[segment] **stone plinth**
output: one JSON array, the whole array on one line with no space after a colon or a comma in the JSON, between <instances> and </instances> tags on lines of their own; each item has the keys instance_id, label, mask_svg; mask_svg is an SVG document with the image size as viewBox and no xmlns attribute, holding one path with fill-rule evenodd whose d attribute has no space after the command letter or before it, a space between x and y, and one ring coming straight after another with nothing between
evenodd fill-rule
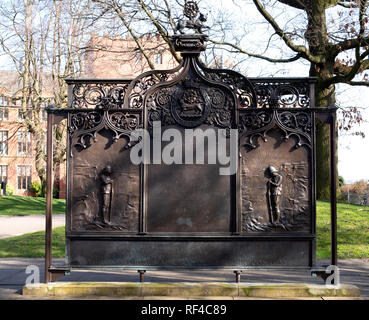
<instances>
[{"instance_id":1,"label":"stone plinth","mask_svg":"<svg viewBox=\"0 0 369 320\"><path fill-rule=\"evenodd\" d=\"M52 297L71 297L94 296L108 296L115 297L119 296L136 297L150 297L157 296L168 297L172 296L179 297L234 297L267 298L303 298L326 297L360 297L360 290L355 286L342 284L338 286L333 286L293 283L272 284L256 283L233 283L211 282L203 282L191 283L187 282L169 283L143 283L121 282L57 282L45 284L34 284L23 287L23 295L27 296Z\"/></svg>"}]
</instances>

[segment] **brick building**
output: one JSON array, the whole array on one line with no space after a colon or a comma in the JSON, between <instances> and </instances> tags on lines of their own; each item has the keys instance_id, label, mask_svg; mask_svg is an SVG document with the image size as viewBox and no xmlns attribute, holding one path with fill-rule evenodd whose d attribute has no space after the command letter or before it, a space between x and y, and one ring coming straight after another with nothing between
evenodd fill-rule
<instances>
[{"instance_id":1,"label":"brick building","mask_svg":"<svg viewBox=\"0 0 369 320\"><path fill-rule=\"evenodd\" d=\"M150 70L149 64L144 56L138 48L136 43L132 38L128 37L125 39L111 39L107 37L99 37L93 34L87 44L87 48L84 60L85 70L84 77L91 78L115 78L131 79L146 71ZM169 51L167 45L159 35L149 35L139 38L140 42L144 49L145 53L150 59L156 69L169 69L174 68L178 64Z\"/></svg>"},{"instance_id":2,"label":"brick building","mask_svg":"<svg viewBox=\"0 0 369 320\"><path fill-rule=\"evenodd\" d=\"M32 181L40 181L36 170L34 161L35 157L34 142L31 133L27 131L24 122L25 115L21 108L21 81L16 71L0 71L0 181L6 180L8 193L12 193L16 195L28 195L30 186ZM43 128L46 129L46 115L43 108L40 115ZM45 92L45 97L51 98L51 92ZM30 112L28 116L34 116Z\"/></svg>"},{"instance_id":3,"label":"brick building","mask_svg":"<svg viewBox=\"0 0 369 320\"><path fill-rule=\"evenodd\" d=\"M35 160L34 142L31 133L27 132L22 124L24 120L21 108L21 80L15 71L0 71L0 182L6 179L7 183L7 189L16 195L30 195L28 189L33 181L40 181L35 167ZM82 78L118 78L131 79L144 72L150 70L149 65L141 52L137 48L137 44L132 38L120 39L112 39L92 35L86 46L87 48L83 63L85 70ZM178 64L170 53L165 42L157 35L139 38L146 52L156 69L168 69L173 68ZM55 171L55 186L59 191L59 197L65 198L65 166L62 166ZM52 82L50 76L45 75L43 95L49 102L45 102L45 106L52 102ZM43 109L40 114L43 128L46 132L46 113Z\"/></svg>"}]
</instances>

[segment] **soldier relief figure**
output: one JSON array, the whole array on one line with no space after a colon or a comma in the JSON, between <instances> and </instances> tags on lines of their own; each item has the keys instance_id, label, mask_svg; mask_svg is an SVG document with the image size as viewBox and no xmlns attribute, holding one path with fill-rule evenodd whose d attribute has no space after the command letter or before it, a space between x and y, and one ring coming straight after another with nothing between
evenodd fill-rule
<instances>
[{"instance_id":1,"label":"soldier relief figure","mask_svg":"<svg viewBox=\"0 0 369 320\"><path fill-rule=\"evenodd\" d=\"M90 224L88 229L95 229L96 227L101 229L108 228L119 230L123 230L122 226L112 223L111 216L112 211L113 191L113 183L114 181L112 177L113 172L111 167L112 166L108 165L103 168L100 175L101 191L101 209L98 214Z\"/></svg>"},{"instance_id":2,"label":"soldier relief figure","mask_svg":"<svg viewBox=\"0 0 369 320\"><path fill-rule=\"evenodd\" d=\"M103 169L100 177L102 185L102 214L101 219L103 224L111 225L111 206L112 202L113 186L112 171L111 166L108 165Z\"/></svg>"},{"instance_id":3,"label":"soldier relief figure","mask_svg":"<svg viewBox=\"0 0 369 320\"><path fill-rule=\"evenodd\" d=\"M242 177L242 230L247 232L250 231L293 231L306 230L309 226L309 199L307 169L307 163L303 162L290 163L285 162L279 166L269 165L259 173L263 172L263 178L261 178L261 174L257 176L257 184L250 183L250 177L245 172ZM262 194L252 192L255 188L265 190Z\"/></svg>"},{"instance_id":4,"label":"soldier relief figure","mask_svg":"<svg viewBox=\"0 0 369 320\"><path fill-rule=\"evenodd\" d=\"M267 193L268 207L270 219L270 224L280 224L280 216L281 214L280 205L282 193L282 180L283 180L282 176L274 166L269 166L266 171L267 176L268 175L269 179L267 183Z\"/></svg>"}]
</instances>

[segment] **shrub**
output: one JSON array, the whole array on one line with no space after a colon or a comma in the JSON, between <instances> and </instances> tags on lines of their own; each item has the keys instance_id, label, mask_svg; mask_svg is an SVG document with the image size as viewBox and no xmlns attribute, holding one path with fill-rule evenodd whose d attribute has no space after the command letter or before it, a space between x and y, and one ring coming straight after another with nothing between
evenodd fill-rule
<instances>
[{"instance_id":1,"label":"shrub","mask_svg":"<svg viewBox=\"0 0 369 320\"><path fill-rule=\"evenodd\" d=\"M340 188L342 193L348 193L348 192L352 194L364 194L368 192L368 185L366 181L364 180L360 180L362 181L359 181L349 185L345 185Z\"/></svg>"},{"instance_id":2,"label":"shrub","mask_svg":"<svg viewBox=\"0 0 369 320\"><path fill-rule=\"evenodd\" d=\"M362 194L366 193L368 188L367 183L364 179L353 184L353 193Z\"/></svg>"},{"instance_id":3,"label":"shrub","mask_svg":"<svg viewBox=\"0 0 369 320\"><path fill-rule=\"evenodd\" d=\"M40 197L42 196L42 186L40 182L32 182L30 187L29 190L29 191L33 196Z\"/></svg>"},{"instance_id":4,"label":"shrub","mask_svg":"<svg viewBox=\"0 0 369 320\"><path fill-rule=\"evenodd\" d=\"M14 194L14 189L9 185L7 185L6 188L6 195L11 196ZM3 191L1 188L1 195L3 195Z\"/></svg>"}]
</instances>

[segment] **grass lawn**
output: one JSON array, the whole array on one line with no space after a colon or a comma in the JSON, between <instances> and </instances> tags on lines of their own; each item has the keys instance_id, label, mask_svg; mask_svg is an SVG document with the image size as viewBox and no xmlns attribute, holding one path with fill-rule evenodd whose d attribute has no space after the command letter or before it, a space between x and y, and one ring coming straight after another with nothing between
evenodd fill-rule
<instances>
[{"instance_id":1,"label":"grass lawn","mask_svg":"<svg viewBox=\"0 0 369 320\"><path fill-rule=\"evenodd\" d=\"M338 258L342 259L347 258L369 258L369 206L363 206L343 204L338 203L337 206L337 228ZM330 258L330 206L329 202L317 201L317 258L321 259Z\"/></svg>"},{"instance_id":2,"label":"grass lawn","mask_svg":"<svg viewBox=\"0 0 369 320\"><path fill-rule=\"evenodd\" d=\"M369 207L343 204L338 204L338 217L337 221L338 231L338 256L340 259L349 258L369 258ZM16 237L0 240L0 257L44 257L44 232L41 231ZM317 259L327 259L330 255L330 206L328 202L317 201ZM60 257L61 258L65 256L65 227L59 227L54 229L53 234L53 257ZM59 211L64 213L64 202L59 200ZM34 201L35 198L29 198L29 201ZM54 213L56 208L54 206Z\"/></svg>"},{"instance_id":3,"label":"grass lawn","mask_svg":"<svg viewBox=\"0 0 369 320\"><path fill-rule=\"evenodd\" d=\"M45 257L45 231L40 231L36 232L14 237L3 239L0 240L0 258L13 257L23 257L28 258ZM65 227L64 226L53 229L52 242L52 253L53 257L65 257Z\"/></svg>"},{"instance_id":4,"label":"grass lawn","mask_svg":"<svg viewBox=\"0 0 369 320\"><path fill-rule=\"evenodd\" d=\"M8 196L0 196L0 215L19 215L32 215L45 214L46 210L46 198L36 197L9 196ZM53 214L65 214L65 199L53 199Z\"/></svg>"}]
</instances>

